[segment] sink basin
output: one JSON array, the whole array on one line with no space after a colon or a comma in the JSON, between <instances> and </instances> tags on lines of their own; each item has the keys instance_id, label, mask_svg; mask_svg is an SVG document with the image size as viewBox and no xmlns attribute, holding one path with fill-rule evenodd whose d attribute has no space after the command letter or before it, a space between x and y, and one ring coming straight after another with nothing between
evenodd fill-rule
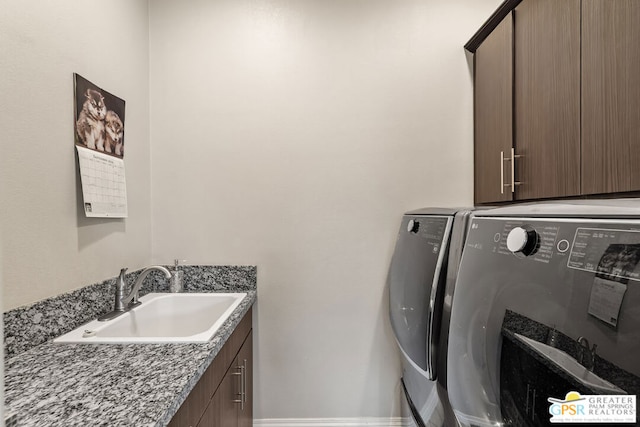
<instances>
[{"instance_id":1,"label":"sink basin","mask_svg":"<svg viewBox=\"0 0 640 427\"><path fill-rule=\"evenodd\" d=\"M586 386L600 391L604 394L626 394L626 392L613 384L601 378L581 365L578 361L563 351L519 334L513 333L516 338L551 362Z\"/></svg>"},{"instance_id":2,"label":"sink basin","mask_svg":"<svg viewBox=\"0 0 640 427\"><path fill-rule=\"evenodd\" d=\"M111 320L105 322L96 320L89 322L70 332L55 339L56 343L151 343L184 342L195 343L208 341L245 297L247 293L151 293L140 298L141 305Z\"/></svg>"}]
</instances>

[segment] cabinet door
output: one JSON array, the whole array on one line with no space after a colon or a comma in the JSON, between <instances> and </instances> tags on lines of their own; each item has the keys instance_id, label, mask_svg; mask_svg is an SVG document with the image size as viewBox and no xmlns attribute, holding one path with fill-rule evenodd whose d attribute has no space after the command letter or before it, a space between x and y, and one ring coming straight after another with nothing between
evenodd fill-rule
<instances>
[{"instance_id":1,"label":"cabinet door","mask_svg":"<svg viewBox=\"0 0 640 427\"><path fill-rule=\"evenodd\" d=\"M640 93L640 2L636 0L583 0L582 5L582 143L582 194L590 194L640 190Z\"/></svg>"},{"instance_id":2,"label":"cabinet door","mask_svg":"<svg viewBox=\"0 0 640 427\"><path fill-rule=\"evenodd\" d=\"M580 0L528 0L521 3L514 11L515 47L514 107L515 143L516 154L522 156L515 160L517 179L521 184L516 189L516 199L529 199L570 196L580 194Z\"/></svg>"},{"instance_id":3,"label":"cabinet door","mask_svg":"<svg viewBox=\"0 0 640 427\"><path fill-rule=\"evenodd\" d=\"M197 427L251 427L253 423L253 360L252 331L247 337L221 383L210 402L205 412Z\"/></svg>"},{"instance_id":4,"label":"cabinet door","mask_svg":"<svg viewBox=\"0 0 640 427\"><path fill-rule=\"evenodd\" d=\"M253 368L253 355L252 332L250 332L239 352L236 361L236 366L241 367L244 371L243 383L244 399L244 403L239 406L238 411L238 427L252 427L253 423Z\"/></svg>"},{"instance_id":5,"label":"cabinet door","mask_svg":"<svg viewBox=\"0 0 640 427\"><path fill-rule=\"evenodd\" d=\"M230 415L232 405L228 402L239 399L233 394L239 392L240 374L237 368L237 356L243 344L249 337L252 326L252 313L250 309L243 318L198 382L171 421L168 427L183 427L199 425L204 426L214 425L212 420L217 420L215 425L236 425L222 422ZM215 398L217 402L225 402L218 408L210 404L216 391L220 391ZM237 420L237 411L233 415ZM221 382L226 379L224 386ZM225 378L232 375L232 379ZM199 423L200 418L205 420ZM232 391L231 387L235 387Z\"/></svg>"},{"instance_id":6,"label":"cabinet door","mask_svg":"<svg viewBox=\"0 0 640 427\"><path fill-rule=\"evenodd\" d=\"M229 369L212 398L204 414L198 423L198 427L238 427L238 415L237 400L239 399L240 381L240 372L234 364Z\"/></svg>"},{"instance_id":7,"label":"cabinet door","mask_svg":"<svg viewBox=\"0 0 640 427\"><path fill-rule=\"evenodd\" d=\"M512 200L512 188L504 186L511 183L510 167L502 159L510 154L513 143L513 21L511 15L507 15L504 19L477 49L474 59L475 77L474 121L475 125L474 164L474 196L476 204Z\"/></svg>"}]
</instances>

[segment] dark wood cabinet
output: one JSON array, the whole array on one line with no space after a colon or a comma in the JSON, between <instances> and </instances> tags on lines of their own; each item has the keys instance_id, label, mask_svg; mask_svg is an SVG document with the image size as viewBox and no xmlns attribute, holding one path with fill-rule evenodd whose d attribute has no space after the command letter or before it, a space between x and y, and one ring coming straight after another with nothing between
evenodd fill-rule
<instances>
[{"instance_id":1,"label":"dark wood cabinet","mask_svg":"<svg viewBox=\"0 0 640 427\"><path fill-rule=\"evenodd\" d=\"M215 426L228 427L235 427L238 425L237 404L236 400L239 400L238 392L237 377L233 374L240 374L236 371L232 371L225 376L210 401L202 417L196 427L211 427Z\"/></svg>"},{"instance_id":2,"label":"dark wood cabinet","mask_svg":"<svg viewBox=\"0 0 640 427\"><path fill-rule=\"evenodd\" d=\"M582 0L582 193L589 194L632 191L640 190L640 93L640 2L636 0Z\"/></svg>"},{"instance_id":3,"label":"dark wood cabinet","mask_svg":"<svg viewBox=\"0 0 640 427\"><path fill-rule=\"evenodd\" d=\"M529 200L640 191L640 168L635 167L640 161L640 50L637 46L640 35L640 2L636 0L506 0L465 47L475 54L475 200L476 204L521 200ZM501 157L495 150L504 151L510 131L514 155L505 154L500 169L494 165ZM508 191L514 183L513 197L495 191L503 184ZM505 30L510 26L513 32L513 44L508 44ZM507 59L513 56L513 73L509 75ZM513 88L511 105L505 105L509 96L509 84Z\"/></svg>"},{"instance_id":4,"label":"dark wood cabinet","mask_svg":"<svg viewBox=\"0 0 640 427\"><path fill-rule=\"evenodd\" d=\"M252 398L252 332L250 332L233 362L213 396L204 414L198 423L197 427L251 427L253 423Z\"/></svg>"},{"instance_id":5,"label":"dark wood cabinet","mask_svg":"<svg viewBox=\"0 0 640 427\"><path fill-rule=\"evenodd\" d=\"M475 204L544 198L574 196L580 193L580 0L525 0L506 16L476 49L474 58L475 76L475 138L474 151Z\"/></svg>"},{"instance_id":6,"label":"dark wood cabinet","mask_svg":"<svg viewBox=\"0 0 640 427\"><path fill-rule=\"evenodd\" d=\"M475 183L474 196L476 204L512 200L510 165L505 166L505 157L510 155L513 144L513 128L512 124L513 106L513 21L510 13L477 49L474 62L475 74L474 112L475 134L474 157L474 175Z\"/></svg>"},{"instance_id":7,"label":"dark wood cabinet","mask_svg":"<svg viewBox=\"0 0 640 427\"><path fill-rule=\"evenodd\" d=\"M515 28L514 120L515 132L515 154L521 156L515 159L516 176L520 184L516 188L516 199L532 199L580 195L580 0L525 0L514 9Z\"/></svg>"},{"instance_id":8,"label":"dark wood cabinet","mask_svg":"<svg viewBox=\"0 0 640 427\"><path fill-rule=\"evenodd\" d=\"M241 321L173 418L168 427L240 427L251 426L253 416L252 399L253 389L252 385L253 375L252 314L250 310Z\"/></svg>"},{"instance_id":9,"label":"dark wood cabinet","mask_svg":"<svg viewBox=\"0 0 640 427\"><path fill-rule=\"evenodd\" d=\"M251 331L240 350L236 359L236 367L242 371L242 399L244 400L237 409L238 409L238 427L252 427L253 423L253 367L252 360L253 348L252 333Z\"/></svg>"}]
</instances>

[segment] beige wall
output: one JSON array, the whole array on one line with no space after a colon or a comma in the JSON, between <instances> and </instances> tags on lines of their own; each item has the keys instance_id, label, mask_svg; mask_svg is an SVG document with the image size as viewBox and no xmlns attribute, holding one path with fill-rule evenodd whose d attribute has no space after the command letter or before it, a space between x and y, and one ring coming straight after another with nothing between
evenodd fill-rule
<instances>
[{"instance_id":1,"label":"beige wall","mask_svg":"<svg viewBox=\"0 0 640 427\"><path fill-rule=\"evenodd\" d=\"M256 310L256 418L397 416L398 359L386 315L385 277L401 213L415 207L464 205L472 202L472 89L462 45L498 4L498 0L383 0L288 0L151 1L142 0L74 1L8 0L0 16L0 147L0 224L4 310L55 295L115 275L122 266L135 268L180 257L195 263L258 264L259 300ZM73 145L73 72L79 73L127 101L127 183L130 217L124 221L83 218Z\"/></svg>"},{"instance_id":2,"label":"beige wall","mask_svg":"<svg viewBox=\"0 0 640 427\"><path fill-rule=\"evenodd\" d=\"M13 308L114 276L122 266L140 268L150 261L150 179L148 79L148 0L70 1L7 0L3 2L0 17L0 145L0 225L3 253L4 310ZM80 208L81 198L73 141L73 72L79 73L110 92L126 99L126 172L130 217L125 220L86 219Z\"/></svg>"},{"instance_id":3,"label":"beige wall","mask_svg":"<svg viewBox=\"0 0 640 427\"><path fill-rule=\"evenodd\" d=\"M398 356L387 319L385 280L400 217L404 210L425 206L469 205L472 201L472 83L462 46L497 6L500 1L346 0L342 1L154 0L150 7L150 30L153 262L165 262L179 256L192 263L257 264L260 294L256 310L256 341L255 412L256 418L385 417L398 415Z\"/></svg>"}]
</instances>

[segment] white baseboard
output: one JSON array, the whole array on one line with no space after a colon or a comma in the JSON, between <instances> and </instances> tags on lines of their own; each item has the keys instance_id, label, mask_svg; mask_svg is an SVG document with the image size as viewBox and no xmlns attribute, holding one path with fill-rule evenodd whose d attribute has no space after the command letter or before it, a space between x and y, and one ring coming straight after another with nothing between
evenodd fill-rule
<instances>
[{"instance_id":1,"label":"white baseboard","mask_svg":"<svg viewBox=\"0 0 640 427\"><path fill-rule=\"evenodd\" d=\"M400 417L390 418L372 418L367 417L363 418L316 418L294 419L290 418L284 419L254 419L253 424L254 427L404 427L409 425L408 420Z\"/></svg>"}]
</instances>

